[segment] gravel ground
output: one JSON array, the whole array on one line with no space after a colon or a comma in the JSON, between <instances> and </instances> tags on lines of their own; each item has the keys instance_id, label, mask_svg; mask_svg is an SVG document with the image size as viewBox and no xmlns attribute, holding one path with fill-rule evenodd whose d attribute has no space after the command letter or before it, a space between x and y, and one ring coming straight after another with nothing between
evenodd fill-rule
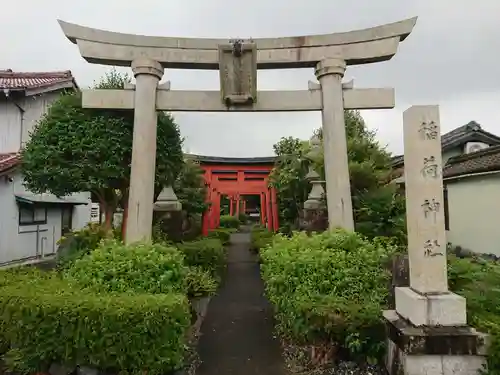
<instances>
[{"instance_id":1,"label":"gravel ground","mask_svg":"<svg viewBox=\"0 0 500 375\"><path fill-rule=\"evenodd\" d=\"M364 364L359 364L355 362L339 360L328 363L324 365L315 365L311 362L308 348L300 347L286 343L282 343L283 351L284 353L285 365L290 375L385 375L386 371L380 366Z\"/></svg>"}]
</instances>

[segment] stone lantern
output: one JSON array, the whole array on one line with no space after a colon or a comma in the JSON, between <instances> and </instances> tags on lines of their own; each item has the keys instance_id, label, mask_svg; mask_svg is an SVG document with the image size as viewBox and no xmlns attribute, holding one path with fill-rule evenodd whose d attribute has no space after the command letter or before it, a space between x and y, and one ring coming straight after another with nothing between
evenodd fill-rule
<instances>
[{"instance_id":1,"label":"stone lantern","mask_svg":"<svg viewBox=\"0 0 500 375\"><path fill-rule=\"evenodd\" d=\"M310 163L309 168L308 174L306 176L307 181L312 185L312 187L307 199L304 203L304 209L318 209L324 206L324 196L325 192L323 187L324 181L320 181L320 176L314 169L312 163ZM321 142L319 138L315 134L310 140L311 149L306 157L312 161L317 158L320 152Z\"/></svg>"},{"instance_id":2,"label":"stone lantern","mask_svg":"<svg viewBox=\"0 0 500 375\"><path fill-rule=\"evenodd\" d=\"M309 166L309 170L306 176L306 180L312 185L308 198L304 203L303 218L303 229L309 232L316 231L324 231L328 225L327 219L326 206L324 201L325 191L323 186L325 182L320 179L320 175L313 169L312 161L316 159L320 153L321 141L315 134L310 140L311 150L306 156L311 162Z\"/></svg>"},{"instance_id":3,"label":"stone lantern","mask_svg":"<svg viewBox=\"0 0 500 375\"><path fill-rule=\"evenodd\" d=\"M178 199L172 187L170 185L163 188L156 201L153 208L157 216L161 230L167 235L168 239L177 242L182 241L183 233L183 225L182 204Z\"/></svg>"},{"instance_id":4,"label":"stone lantern","mask_svg":"<svg viewBox=\"0 0 500 375\"><path fill-rule=\"evenodd\" d=\"M169 218L171 216L170 213L177 212L182 210L182 205L179 201L171 185L163 188L154 204L154 211L165 212L165 218Z\"/></svg>"}]
</instances>

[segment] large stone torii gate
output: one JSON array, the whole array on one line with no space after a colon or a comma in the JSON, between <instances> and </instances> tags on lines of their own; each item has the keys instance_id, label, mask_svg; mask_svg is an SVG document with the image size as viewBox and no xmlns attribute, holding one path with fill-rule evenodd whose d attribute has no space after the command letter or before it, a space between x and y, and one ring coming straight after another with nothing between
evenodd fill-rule
<instances>
[{"instance_id":1,"label":"large stone torii gate","mask_svg":"<svg viewBox=\"0 0 500 375\"><path fill-rule=\"evenodd\" d=\"M82 57L90 63L131 67L136 79L135 85L129 85L123 90L83 90L82 106L90 108L135 109L129 203L128 227L126 237L127 243L151 238L153 210L156 151L156 111L241 112L308 111L322 110L327 203L330 228L341 227L354 230L344 115L344 109L386 109L395 107L394 89L388 88L354 89L352 82L341 83L347 65L357 65L390 60L396 53L399 45L411 32L416 22L417 17L368 29L339 33L307 36L242 40L158 37L116 33L58 21L67 38L78 46ZM319 83L309 82L308 90L286 91L257 91L257 69L282 69L287 68L314 68ZM166 68L220 70L221 91L198 91L170 90L170 82L158 85Z\"/></svg>"}]
</instances>

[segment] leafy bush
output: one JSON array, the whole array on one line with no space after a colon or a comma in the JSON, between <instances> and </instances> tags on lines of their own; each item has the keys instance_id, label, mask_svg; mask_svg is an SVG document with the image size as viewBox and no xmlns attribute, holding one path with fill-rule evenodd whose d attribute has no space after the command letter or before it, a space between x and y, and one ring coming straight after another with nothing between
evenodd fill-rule
<instances>
[{"instance_id":1,"label":"leafy bush","mask_svg":"<svg viewBox=\"0 0 500 375\"><path fill-rule=\"evenodd\" d=\"M80 230L71 232L68 236L61 238L57 255L57 263L59 268L65 268L71 265L75 261L97 248L101 240L109 236L109 232L104 229L101 225L94 223L87 224L87 226Z\"/></svg>"},{"instance_id":2,"label":"leafy bush","mask_svg":"<svg viewBox=\"0 0 500 375\"><path fill-rule=\"evenodd\" d=\"M64 274L65 278L83 287L89 287L100 291L111 292L167 293L172 291L179 292L186 292L185 277L187 270L184 264L184 255L176 248L158 244L138 243L126 245L116 241L105 241L94 251L75 262Z\"/></svg>"},{"instance_id":3,"label":"leafy bush","mask_svg":"<svg viewBox=\"0 0 500 375\"><path fill-rule=\"evenodd\" d=\"M51 279L56 274L53 272L44 272L35 267L25 266L19 267L0 270L0 294L3 287L22 285L27 288L32 288L36 287L40 280ZM3 354L11 348L5 335L5 331L10 322L3 321L0 316L0 355Z\"/></svg>"},{"instance_id":4,"label":"leafy bush","mask_svg":"<svg viewBox=\"0 0 500 375\"><path fill-rule=\"evenodd\" d=\"M150 374L162 374L181 367L183 360L186 336L190 321L190 312L186 297L179 294L100 294L90 290L82 290L54 277L36 280L36 285L27 285L19 283L1 287L0 292L0 322L3 337L9 349L4 358L6 364L9 370L27 374L40 371L47 371L48 366L53 362L75 367L76 365L96 367L111 374L120 372L141 375L146 371Z\"/></svg>"},{"instance_id":5,"label":"leafy bush","mask_svg":"<svg viewBox=\"0 0 500 375\"><path fill-rule=\"evenodd\" d=\"M249 216L248 215L244 213L240 213L238 216L238 221L239 219L240 224L246 224L248 222L249 218Z\"/></svg>"},{"instance_id":6,"label":"leafy bush","mask_svg":"<svg viewBox=\"0 0 500 375\"><path fill-rule=\"evenodd\" d=\"M238 217L230 215L223 215L221 216L220 217L220 224L219 224L221 228L233 228L238 229L240 225L240 222Z\"/></svg>"},{"instance_id":7,"label":"leafy bush","mask_svg":"<svg viewBox=\"0 0 500 375\"><path fill-rule=\"evenodd\" d=\"M225 266L226 262L226 253L221 241L214 238L204 238L199 240L183 243L178 245L179 250L184 254L186 265L200 267L204 270L209 272L214 277L219 278L221 272Z\"/></svg>"},{"instance_id":8,"label":"leafy bush","mask_svg":"<svg viewBox=\"0 0 500 375\"><path fill-rule=\"evenodd\" d=\"M233 228L218 228L209 232L207 237L209 238L213 238L218 239L222 242L223 245L227 245L230 241L231 234L235 233L237 229Z\"/></svg>"},{"instance_id":9,"label":"leafy bush","mask_svg":"<svg viewBox=\"0 0 500 375\"><path fill-rule=\"evenodd\" d=\"M203 269L202 267L196 266L190 267L186 276L187 284L187 295L191 298L195 297L208 296L214 295L218 287L218 283L217 281L208 270Z\"/></svg>"},{"instance_id":10,"label":"leafy bush","mask_svg":"<svg viewBox=\"0 0 500 375\"><path fill-rule=\"evenodd\" d=\"M385 331L381 314L388 297L387 283L389 278L389 273L383 266L384 260L396 250L391 247L386 247L373 243L354 233L338 230L308 236L304 233L295 233L289 238L280 235L276 236L271 246L261 249L263 279L266 284L266 294L276 310L277 327L280 333L293 341L304 344L329 343L337 348L341 347L348 350L353 357L381 358L383 351L383 343L385 339Z\"/></svg>"},{"instance_id":11,"label":"leafy bush","mask_svg":"<svg viewBox=\"0 0 500 375\"><path fill-rule=\"evenodd\" d=\"M494 261L482 259L482 256L473 256L462 259L452 255L448 259L449 266L448 270L449 284L451 290L465 297L467 301L467 306L468 320L469 324L480 331L489 333L492 339L492 343L488 355L488 375L500 375L500 263Z\"/></svg>"},{"instance_id":12,"label":"leafy bush","mask_svg":"<svg viewBox=\"0 0 500 375\"><path fill-rule=\"evenodd\" d=\"M266 228L262 226L254 226L251 231L251 249L256 252L272 243L274 237L274 233L270 231Z\"/></svg>"}]
</instances>

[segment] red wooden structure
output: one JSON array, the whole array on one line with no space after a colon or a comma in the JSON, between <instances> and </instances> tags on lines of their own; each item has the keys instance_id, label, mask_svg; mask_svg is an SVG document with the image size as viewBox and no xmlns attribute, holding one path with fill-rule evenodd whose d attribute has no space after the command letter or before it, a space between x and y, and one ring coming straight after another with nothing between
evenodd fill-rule
<instances>
[{"instance_id":1,"label":"red wooden structure","mask_svg":"<svg viewBox=\"0 0 500 375\"><path fill-rule=\"evenodd\" d=\"M212 157L193 155L194 159L198 161L204 172L204 177L207 188L207 201L210 205L203 217L203 234L207 235L210 230L218 227L220 223L221 199L224 195L229 199L230 215L236 215L247 212L247 205L245 196L256 195L260 197L260 223L273 231L278 231L278 217L276 195L275 188L268 188L268 176L274 165L275 157L240 158Z\"/></svg>"}]
</instances>

